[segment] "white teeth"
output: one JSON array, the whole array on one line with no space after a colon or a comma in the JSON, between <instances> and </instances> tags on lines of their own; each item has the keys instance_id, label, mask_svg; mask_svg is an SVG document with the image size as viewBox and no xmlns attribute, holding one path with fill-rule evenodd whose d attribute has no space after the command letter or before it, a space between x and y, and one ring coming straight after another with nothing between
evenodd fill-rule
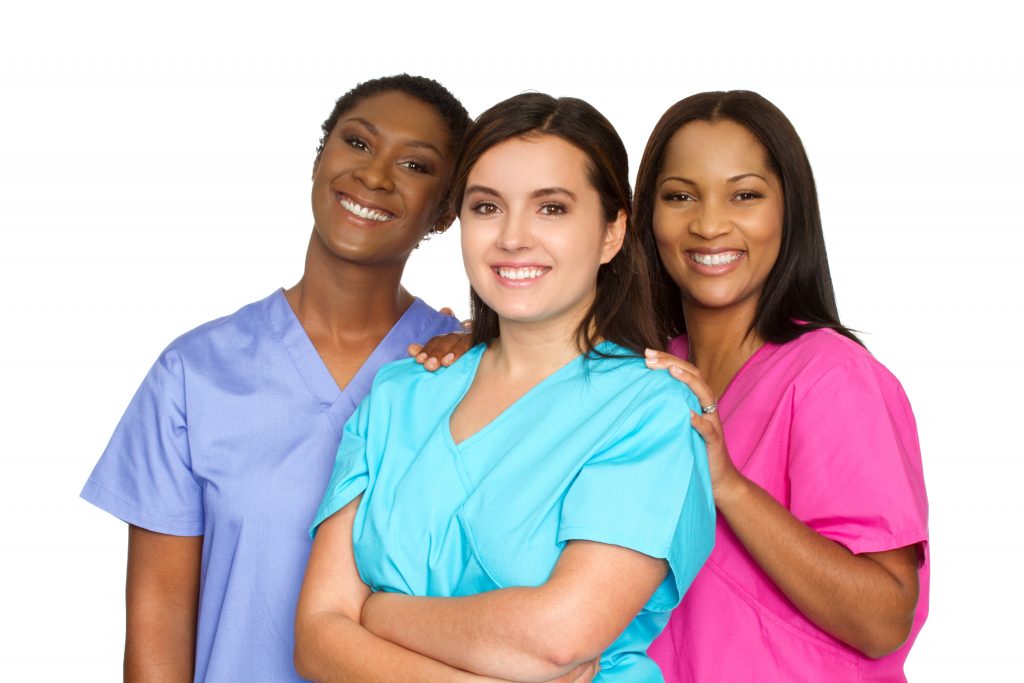
<instances>
[{"instance_id":1,"label":"white teeth","mask_svg":"<svg viewBox=\"0 0 1024 683\"><path fill-rule=\"evenodd\" d=\"M712 254L703 254L692 252L688 252L689 257L694 261L705 266L711 266L732 263L741 256L742 252L728 252Z\"/></svg>"},{"instance_id":2,"label":"white teeth","mask_svg":"<svg viewBox=\"0 0 1024 683\"><path fill-rule=\"evenodd\" d=\"M339 200L340 205L349 212L363 218L380 222L384 222L392 220L394 216L387 212L364 207L352 201L343 195Z\"/></svg>"},{"instance_id":3,"label":"white teeth","mask_svg":"<svg viewBox=\"0 0 1024 683\"><path fill-rule=\"evenodd\" d=\"M532 267L516 268L498 267L496 270L501 277L512 280L517 280L534 279L544 274L549 269Z\"/></svg>"}]
</instances>

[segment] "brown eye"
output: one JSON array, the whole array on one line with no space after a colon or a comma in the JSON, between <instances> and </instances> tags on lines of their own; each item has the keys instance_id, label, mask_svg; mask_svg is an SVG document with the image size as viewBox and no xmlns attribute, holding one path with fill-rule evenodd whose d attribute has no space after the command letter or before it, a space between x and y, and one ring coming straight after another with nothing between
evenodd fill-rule
<instances>
[{"instance_id":1,"label":"brown eye","mask_svg":"<svg viewBox=\"0 0 1024 683\"><path fill-rule=\"evenodd\" d=\"M492 214L498 213L498 207L492 202L483 201L485 202L479 202L473 205L470 210L475 214L485 216L494 215Z\"/></svg>"}]
</instances>

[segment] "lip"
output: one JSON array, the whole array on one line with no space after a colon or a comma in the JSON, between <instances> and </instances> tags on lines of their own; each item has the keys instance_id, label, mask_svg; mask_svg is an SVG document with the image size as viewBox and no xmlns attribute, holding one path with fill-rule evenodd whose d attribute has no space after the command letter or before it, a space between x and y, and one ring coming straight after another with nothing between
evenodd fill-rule
<instances>
[{"instance_id":1,"label":"lip","mask_svg":"<svg viewBox=\"0 0 1024 683\"><path fill-rule=\"evenodd\" d=\"M497 281L503 286L514 289L520 289L529 287L541 281L552 270L551 266L535 263L517 263L504 262L492 264L489 266ZM514 270L525 276L517 278L507 277L500 272Z\"/></svg>"},{"instance_id":2,"label":"lip","mask_svg":"<svg viewBox=\"0 0 1024 683\"><path fill-rule=\"evenodd\" d=\"M335 200L342 211L347 217L362 224L373 225L379 225L390 222L399 216L396 213L378 204L371 202L351 193L342 191L334 190L334 196ZM351 204L355 204L370 211L389 216L388 220L381 220L370 217L365 217L353 212L342 204L343 200Z\"/></svg>"},{"instance_id":3,"label":"lip","mask_svg":"<svg viewBox=\"0 0 1024 683\"><path fill-rule=\"evenodd\" d=\"M690 269L702 275L713 276L720 276L731 272L740 266L744 261L747 255L746 250L721 247L715 248L703 248L689 249L684 252L685 260ZM736 253L736 258L726 263L706 264L694 260L694 256L705 258Z\"/></svg>"}]
</instances>

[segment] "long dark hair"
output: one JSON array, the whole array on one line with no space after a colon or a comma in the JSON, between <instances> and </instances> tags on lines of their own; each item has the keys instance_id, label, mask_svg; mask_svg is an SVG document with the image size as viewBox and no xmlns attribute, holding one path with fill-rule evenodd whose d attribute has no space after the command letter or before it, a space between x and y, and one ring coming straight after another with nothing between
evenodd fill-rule
<instances>
[{"instance_id":1,"label":"long dark hair","mask_svg":"<svg viewBox=\"0 0 1024 683\"><path fill-rule=\"evenodd\" d=\"M664 335L674 336L686 331L680 290L660 261L653 233L653 217L657 179L662 170L667 147L672 136L683 126L692 121L732 121L748 129L764 147L771 167L780 180L784 197L784 214L780 252L763 288L751 327L763 340L778 344L788 342L811 330L828 327L860 344L856 334L840 323L827 259L816 188L809 160L797 132L786 116L768 100L755 92L738 90L723 92L705 92L685 98L668 109L656 125L648 141L637 175L634 217L637 228L642 234L644 249L654 268L655 310Z\"/></svg>"},{"instance_id":2,"label":"long dark hair","mask_svg":"<svg viewBox=\"0 0 1024 683\"><path fill-rule=\"evenodd\" d=\"M599 194L605 220L612 222L621 210L627 215L627 227L622 247L618 254L598 270L596 297L575 332L575 342L582 353L602 355L594 349L598 340L607 339L640 355L646 347L663 348L665 339L659 335L653 312L650 269L639 236L635 235L628 217L631 212L631 193L628 177L628 158L624 145L610 122L591 105L577 98L555 98L541 93L524 93L500 102L480 115L468 132L456 167L451 195L455 212L461 207L470 170L484 153L500 143L513 138L546 135L557 136L581 150L588 158L588 180ZM474 343L490 341L499 335L498 316L471 287L472 338Z\"/></svg>"}]
</instances>

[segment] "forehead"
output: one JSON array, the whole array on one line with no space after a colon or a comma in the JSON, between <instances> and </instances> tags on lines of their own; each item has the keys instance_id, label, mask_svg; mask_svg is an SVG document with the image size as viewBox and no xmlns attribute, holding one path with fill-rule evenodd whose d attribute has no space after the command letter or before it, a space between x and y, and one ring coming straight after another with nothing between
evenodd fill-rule
<instances>
[{"instance_id":1,"label":"forehead","mask_svg":"<svg viewBox=\"0 0 1024 683\"><path fill-rule=\"evenodd\" d=\"M670 139L666 151L662 174L667 175L705 176L709 178L721 176L730 177L744 173L755 172L768 177L771 172L767 151L757 138L744 126L730 120L712 121L692 121L681 127Z\"/></svg>"},{"instance_id":2,"label":"forehead","mask_svg":"<svg viewBox=\"0 0 1024 683\"><path fill-rule=\"evenodd\" d=\"M424 101L400 91L386 91L364 97L339 117L339 124L359 120L367 122L381 134L399 140L428 142L444 152L450 148L450 135L446 123L434 106Z\"/></svg>"},{"instance_id":3,"label":"forehead","mask_svg":"<svg viewBox=\"0 0 1024 683\"><path fill-rule=\"evenodd\" d=\"M511 138L487 150L472 167L468 176L468 184L480 184L506 192L531 192L539 188L560 187L577 191L589 185L588 172L588 158L580 149L559 137L550 135Z\"/></svg>"}]
</instances>

